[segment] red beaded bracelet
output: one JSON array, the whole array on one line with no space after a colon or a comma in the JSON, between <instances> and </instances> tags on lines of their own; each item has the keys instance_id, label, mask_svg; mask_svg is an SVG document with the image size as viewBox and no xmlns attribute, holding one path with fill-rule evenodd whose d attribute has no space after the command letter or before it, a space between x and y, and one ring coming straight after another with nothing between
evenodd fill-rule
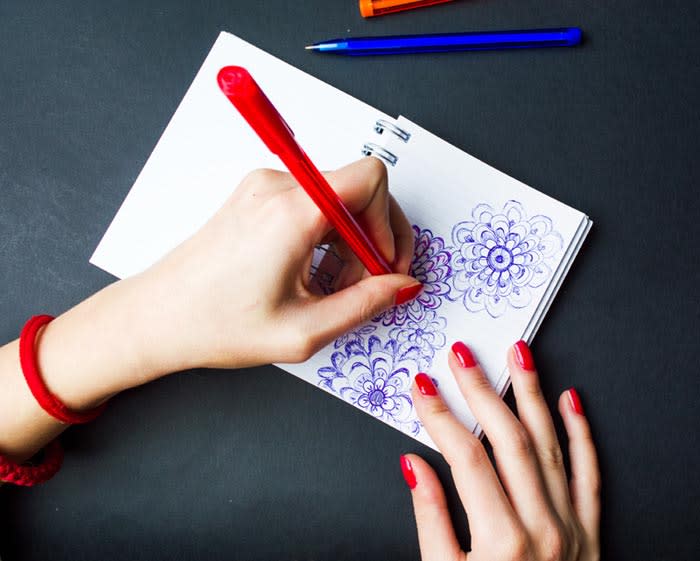
<instances>
[{"instance_id":1,"label":"red beaded bracelet","mask_svg":"<svg viewBox=\"0 0 700 561\"><path fill-rule=\"evenodd\" d=\"M20 361L23 373L30 390L40 406L53 417L64 424L80 424L92 421L104 410L107 402L87 412L76 412L69 409L54 395L48 390L41 376L37 365L35 347L36 335L40 328L52 321L54 317L47 315L39 315L31 318L25 325L20 335L19 344Z\"/></svg>"},{"instance_id":2,"label":"red beaded bracelet","mask_svg":"<svg viewBox=\"0 0 700 561\"><path fill-rule=\"evenodd\" d=\"M10 459L0 455L0 481L23 486L32 486L46 481L55 475L61 467L63 459L63 450L58 440L54 440L44 448L44 456L40 464L36 465L26 464L18 464Z\"/></svg>"}]
</instances>

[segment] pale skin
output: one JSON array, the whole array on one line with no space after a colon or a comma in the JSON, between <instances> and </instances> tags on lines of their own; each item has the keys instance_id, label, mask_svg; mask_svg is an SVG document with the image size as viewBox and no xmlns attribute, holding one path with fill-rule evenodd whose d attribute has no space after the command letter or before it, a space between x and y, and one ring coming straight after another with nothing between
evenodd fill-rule
<instances>
[{"instance_id":1,"label":"pale skin","mask_svg":"<svg viewBox=\"0 0 700 561\"><path fill-rule=\"evenodd\" d=\"M505 404L492 388L480 367L463 368L454 352L450 352L449 365L461 391L492 445L497 466L492 465L481 442L456 419L439 395L424 395L414 386L412 394L419 417L449 464L457 490L468 517L472 548L469 553L463 552L457 541L447 508L444 492L436 474L426 462L414 454L407 455L416 479L412 495L423 561L599 561L600 478L595 449L589 425L584 415L575 411L567 391L561 395L558 406L568 435L572 477L568 482L551 415L541 392L536 371L522 368L512 348L506 358L517 403L519 419Z\"/></svg>"},{"instance_id":2,"label":"pale skin","mask_svg":"<svg viewBox=\"0 0 700 561\"><path fill-rule=\"evenodd\" d=\"M38 364L47 388L73 410L89 410L116 394L174 372L198 367L235 368L279 362L302 362L331 341L388 308L418 284L408 273L413 249L413 234L410 224L388 190L385 166L369 157L327 175L329 181L397 273L370 277L290 175L264 169L248 175L220 210L198 232L142 274L112 284L56 318L39 333L36 342ZM499 469L493 468L480 441L456 420L439 397L412 392L418 414L448 462L468 517L473 550L462 553L454 534L440 481L425 461L413 454L407 456L416 479L412 494L423 561L460 559L500 561L594 561L598 559L599 479L595 451L586 417L575 412L564 393L558 406L568 433L573 477L568 485L552 420L534 372L521 369L511 354L508 359L519 412L519 420L492 390L478 367L462 369L454 355L449 363L466 399L493 445ZM26 460L67 428L43 411L29 391L19 365L17 340L0 347L0 454L19 462ZM331 241L347 264L333 295L321 296L312 291L308 273L314 245ZM242 275L240 263L251 264Z\"/></svg>"}]
</instances>

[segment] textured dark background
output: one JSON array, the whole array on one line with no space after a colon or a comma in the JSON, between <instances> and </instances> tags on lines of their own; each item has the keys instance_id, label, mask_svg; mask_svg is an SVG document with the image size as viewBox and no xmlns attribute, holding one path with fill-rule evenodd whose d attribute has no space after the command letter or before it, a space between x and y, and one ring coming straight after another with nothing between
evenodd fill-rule
<instances>
[{"instance_id":1,"label":"textured dark background","mask_svg":"<svg viewBox=\"0 0 700 561\"><path fill-rule=\"evenodd\" d=\"M363 22L354 0L199 1L5 1L0 3L0 341L12 340L27 317L38 312L59 313L113 280L87 261L220 30L228 30L392 115L402 114L489 163L590 215L596 225L533 345L550 405L571 384L579 388L598 440L604 481L603 550L609 560L695 560L700 549L698 463L699 204L698 113L700 7L696 1L457 0L451 4ZM29 490L6 487L0 490L0 554L4 560L200 559L379 560L419 557L409 496L400 475L398 457L405 450L423 453L449 482L448 472L438 455L336 399L270 366L243 371L182 373L118 396L98 422L66 432L66 466L50 484ZM316 56L301 49L305 43L334 36L556 26L579 25L586 31L586 44L577 49L353 59ZM462 513L449 486L462 541L467 539Z\"/></svg>"}]
</instances>

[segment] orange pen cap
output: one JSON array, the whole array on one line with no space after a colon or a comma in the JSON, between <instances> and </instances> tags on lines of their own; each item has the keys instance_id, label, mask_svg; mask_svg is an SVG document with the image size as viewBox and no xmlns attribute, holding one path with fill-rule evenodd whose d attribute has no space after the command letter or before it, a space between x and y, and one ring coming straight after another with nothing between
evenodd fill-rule
<instances>
[{"instance_id":1,"label":"orange pen cap","mask_svg":"<svg viewBox=\"0 0 700 561\"><path fill-rule=\"evenodd\" d=\"M359 8L361 14L364 18L384 15L410 9L429 6L447 2L452 0L359 0Z\"/></svg>"}]
</instances>

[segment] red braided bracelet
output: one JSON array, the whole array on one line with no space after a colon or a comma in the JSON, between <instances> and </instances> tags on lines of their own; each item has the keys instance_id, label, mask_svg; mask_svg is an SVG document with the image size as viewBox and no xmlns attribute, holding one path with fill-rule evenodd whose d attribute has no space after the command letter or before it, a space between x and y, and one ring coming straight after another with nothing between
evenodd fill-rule
<instances>
[{"instance_id":1,"label":"red braided bracelet","mask_svg":"<svg viewBox=\"0 0 700 561\"><path fill-rule=\"evenodd\" d=\"M58 441L54 440L44 448L44 456L42 462L38 465L33 465L29 464L21 465L1 455L0 456L0 481L23 486L32 486L46 481L55 475L61 467L63 459L63 450Z\"/></svg>"},{"instance_id":2,"label":"red braided bracelet","mask_svg":"<svg viewBox=\"0 0 700 561\"><path fill-rule=\"evenodd\" d=\"M37 333L39 329L53 320L52 316L47 315L33 316L25 325L20 335L19 344L20 363L26 381L32 394L43 409L57 420L65 424L85 423L91 421L103 411L107 403L105 403L90 411L80 413L70 410L54 395L50 392L44 383L39 371L36 361L35 342ZM0 481L26 486L31 486L47 481L60 469L63 459L63 451L57 439L45 447L43 459L39 465L28 464L22 465L0 455Z\"/></svg>"},{"instance_id":3,"label":"red braided bracelet","mask_svg":"<svg viewBox=\"0 0 700 561\"><path fill-rule=\"evenodd\" d=\"M62 423L67 424L80 424L92 421L104 410L107 402L87 412L76 412L69 409L54 395L48 389L44 383L37 365L35 349L34 350L36 335L40 328L52 321L54 317L47 315L39 315L31 318L25 325L20 335L19 344L20 361L23 373L31 392L38 403L47 413Z\"/></svg>"}]
</instances>

